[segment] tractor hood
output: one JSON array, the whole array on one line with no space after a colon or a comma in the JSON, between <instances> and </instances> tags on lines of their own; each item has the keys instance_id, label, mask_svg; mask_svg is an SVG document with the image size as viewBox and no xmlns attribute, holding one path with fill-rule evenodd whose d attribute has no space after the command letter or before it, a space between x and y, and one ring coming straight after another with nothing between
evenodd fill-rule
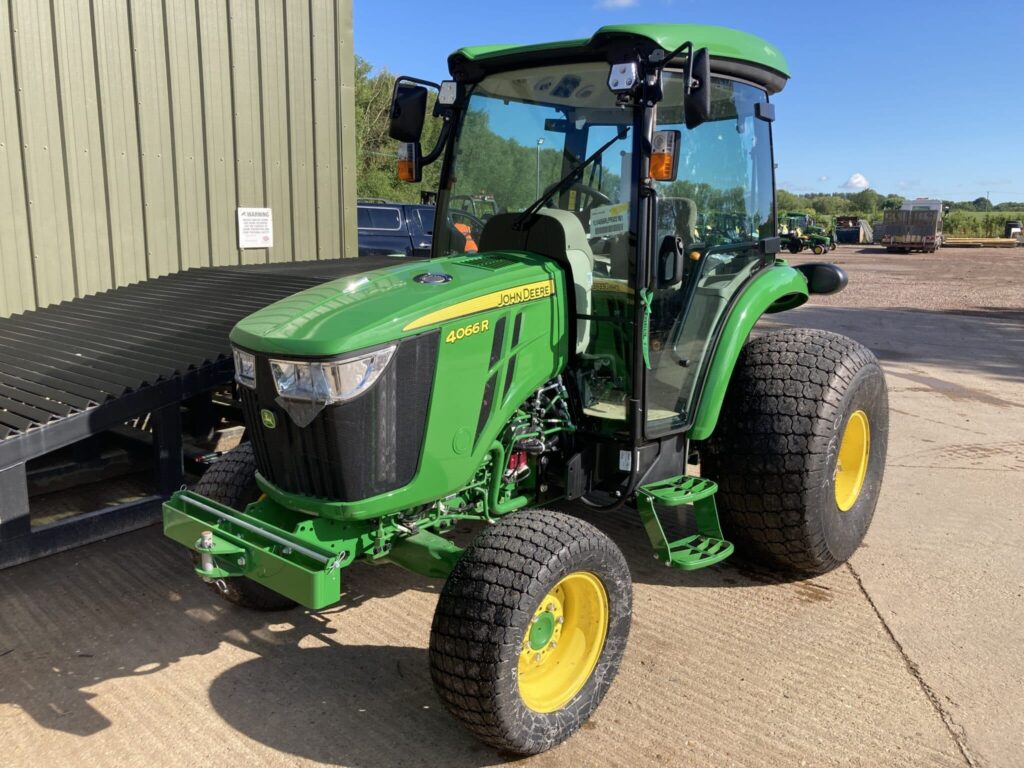
<instances>
[{"instance_id":1,"label":"tractor hood","mask_svg":"<svg viewBox=\"0 0 1024 768\"><path fill-rule=\"evenodd\" d=\"M424 332L459 318L504 305L530 301L562 291L562 271L551 261L527 252L502 251L471 255L461 255L429 260L404 261L394 266L355 274L306 290L263 308L237 323L230 336L232 344L251 351L303 358L329 358Z\"/></svg>"}]
</instances>

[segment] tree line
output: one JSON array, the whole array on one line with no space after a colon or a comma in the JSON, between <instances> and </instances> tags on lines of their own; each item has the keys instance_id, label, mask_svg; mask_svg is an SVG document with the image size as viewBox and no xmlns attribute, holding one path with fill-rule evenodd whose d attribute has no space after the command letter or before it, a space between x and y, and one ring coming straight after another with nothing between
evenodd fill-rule
<instances>
[{"instance_id":1,"label":"tree line","mask_svg":"<svg viewBox=\"0 0 1024 768\"><path fill-rule=\"evenodd\" d=\"M357 154L357 194L359 198L376 198L398 202L419 202L421 191L436 191L439 183L440 162L425 166L421 184L407 184L398 180L396 170L396 143L388 137L388 114L395 76L385 69L374 72L368 61L356 56L355 86ZM881 219L886 209L898 209L906 198L896 194L884 195L870 188L856 192L816 193L795 194L783 189L777 191L777 211L807 213L828 223L836 216L855 216L873 222ZM467 163L466 169L487 169L488 180L463 179L460 188L474 192L488 192L484 185L495 182L495 173L508 177L506 188L516 190L517 203L525 204L535 196L535 149L494 135L486 147L491 159L487 164ZM985 196L969 201L943 201L950 211L945 220L946 233L974 236L1000 236L1006 219L1024 217L1024 202L993 203ZM541 152L541 178L550 182L561 162L560 152L545 147ZM434 97L431 93L422 143L424 152L428 152L437 140L441 121L430 118ZM486 125L476 127L486 132Z\"/></svg>"}]
</instances>

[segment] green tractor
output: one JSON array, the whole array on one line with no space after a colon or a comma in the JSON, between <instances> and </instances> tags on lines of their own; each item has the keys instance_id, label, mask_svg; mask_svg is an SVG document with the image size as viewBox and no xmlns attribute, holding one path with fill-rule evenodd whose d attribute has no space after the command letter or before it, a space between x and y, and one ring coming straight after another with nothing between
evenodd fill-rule
<instances>
[{"instance_id":1,"label":"green tractor","mask_svg":"<svg viewBox=\"0 0 1024 768\"><path fill-rule=\"evenodd\" d=\"M779 217L779 233L783 237L785 246L790 253L797 254L805 249L809 249L817 256L836 248L835 237L822 226L816 223L814 218L806 214L782 213Z\"/></svg>"},{"instance_id":2,"label":"green tractor","mask_svg":"<svg viewBox=\"0 0 1024 768\"><path fill-rule=\"evenodd\" d=\"M389 563L444 582L431 629L428 658L437 693L452 714L488 745L522 754L543 752L568 738L590 717L612 684L626 648L632 613L631 575L620 549L586 518L633 505L659 562L686 571L715 565L734 553L787 573L816 574L836 568L859 547L874 513L885 462L888 414L885 380L873 353L849 338L813 329L750 334L759 317L801 306L810 294L841 290L847 277L831 264L786 265L775 224L771 102L789 78L782 54L760 38L715 26L629 25L600 28L590 39L520 47L463 47L448 58L452 79L439 84L400 77L393 94L390 135L399 141L399 175L416 182L425 162L441 162L437 221L444 221L453 200L487 188L508 207L484 221L474 254L457 228L437 228L430 261L354 262L352 275L279 301L241 321L231 335L248 440L212 466L195 489L178 491L164 506L164 533L190 549L197 574L228 601L257 609L322 608L340 601L345 571L355 562ZM436 146L420 151L429 87L439 91L432 119L443 121ZM561 167L548 169L536 161L538 138L561 152ZM482 530L462 547L450 535L460 521L476 521ZM574 501L573 514L550 507Z\"/></svg>"}]
</instances>

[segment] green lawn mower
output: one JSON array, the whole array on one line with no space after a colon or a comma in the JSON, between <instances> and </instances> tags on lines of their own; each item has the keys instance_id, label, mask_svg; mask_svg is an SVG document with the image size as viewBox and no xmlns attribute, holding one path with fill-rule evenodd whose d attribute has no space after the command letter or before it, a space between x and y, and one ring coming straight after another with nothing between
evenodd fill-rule
<instances>
[{"instance_id":1,"label":"green lawn mower","mask_svg":"<svg viewBox=\"0 0 1024 768\"><path fill-rule=\"evenodd\" d=\"M448 59L452 79L439 84L400 77L393 93L390 133L399 143L398 175L416 182L425 163L441 162L437 221L444 222L452 201L486 188L504 207L485 221L472 254L458 228L437 228L431 260L353 261L353 274L271 305L238 323L231 336L248 440L211 467L195 489L177 492L164 506L164 532L190 549L197 573L228 601L257 609L322 608L340 600L345 570L355 562L390 563L444 582L431 629L428 660L438 695L454 716L486 743L520 754L540 753L564 741L590 717L613 681L626 648L632 613L630 572L619 548L588 520L630 504L659 561L684 571L717 565L734 552L783 572L818 575L846 561L861 543L876 507L885 461L888 416L885 380L873 354L853 340L817 329L750 333L761 316L799 307L811 294L841 290L847 276L832 264L786 265L775 221L771 95L781 91L789 75L780 51L757 37L715 26L626 25L600 28L590 39L520 47L490 46L461 48ZM463 548L449 536L459 521L477 521L483 530ZM560 168L536 162L538 140L560 151ZM442 121L436 147L420 148L425 119ZM665 523L665 511L684 509L689 527L677 534ZM433 115L425 115L430 88L438 90ZM574 514L549 509L569 501Z\"/></svg>"}]
</instances>

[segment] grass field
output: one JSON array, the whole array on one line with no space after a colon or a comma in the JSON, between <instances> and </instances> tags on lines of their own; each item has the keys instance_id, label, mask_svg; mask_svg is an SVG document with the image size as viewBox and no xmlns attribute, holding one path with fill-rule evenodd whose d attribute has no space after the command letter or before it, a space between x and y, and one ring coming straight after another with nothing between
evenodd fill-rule
<instances>
[{"instance_id":1,"label":"grass field","mask_svg":"<svg viewBox=\"0 0 1024 768\"><path fill-rule=\"evenodd\" d=\"M943 226L944 232L947 236L991 237L1003 237L1005 223L1010 220L1019 220L1024 221L1024 211L1004 211L988 212L954 211L946 215Z\"/></svg>"}]
</instances>

